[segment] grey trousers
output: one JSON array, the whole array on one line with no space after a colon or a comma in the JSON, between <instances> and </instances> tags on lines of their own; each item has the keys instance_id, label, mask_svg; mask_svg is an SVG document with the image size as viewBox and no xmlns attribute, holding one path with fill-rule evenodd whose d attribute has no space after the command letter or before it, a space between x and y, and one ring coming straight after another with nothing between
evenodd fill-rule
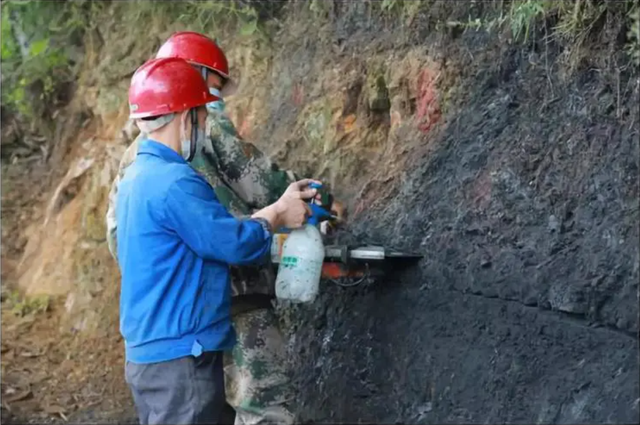
<instances>
[{"instance_id":1,"label":"grey trousers","mask_svg":"<svg viewBox=\"0 0 640 425\"><path fill-rule=\"evenodd\" d=\"M204 352L199 357L189 356L170 361L150 364L137 364L126 362L125 369L125 379L131 389L139 420L142 425L153 424L217 424L225 402L223 358L223 352Z\"/></svg>"}]
</instances>

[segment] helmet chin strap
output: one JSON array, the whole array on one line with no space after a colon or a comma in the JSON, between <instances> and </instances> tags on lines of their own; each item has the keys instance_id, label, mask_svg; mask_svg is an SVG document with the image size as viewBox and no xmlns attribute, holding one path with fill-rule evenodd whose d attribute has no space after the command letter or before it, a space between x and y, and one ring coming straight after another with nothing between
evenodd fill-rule
<instances>
[{"instance_id":1,"label":"helmet chin strap","mask_svg":"<svg viewBox=\"0 0 640 425\"><path fill-rule=\"evenodd\" d=\"M195 156L196 151L197 139L198 135L197 120L197 110L193 108L189 110L187 119L190 119L192 126L188 140L183 139L181 138L182 157L188 162L191 162Z\"/></svg>"},{"instance_id":2,"label":"helmet chin strap","mask_svg":"<svg viewBox=\"0 0 640 425\"><path fill-rule=\"evenodd\" d=\"M192 108L189 112L191 119L192 126L190 138L190 149L188 157L186 160L187 162L191 162L195 156L196 150L196 143L198 136L197 108Z\"/></svg>"}]
</instances>

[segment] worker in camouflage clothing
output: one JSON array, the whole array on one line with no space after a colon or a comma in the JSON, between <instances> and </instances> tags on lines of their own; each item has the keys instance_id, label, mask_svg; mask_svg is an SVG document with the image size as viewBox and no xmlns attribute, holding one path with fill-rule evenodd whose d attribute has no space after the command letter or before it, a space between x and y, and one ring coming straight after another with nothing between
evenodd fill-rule
<instances>
[{"instance_id":1,"label":"worker in camouflage clothing","mask_svg":"<svg viewBox=\"0 0 640 425\"><path fill-rule=\"evenodd\" d=\"M236 217L250 215L254 209L262 208L276 201L291 183L299 179L291 172L281 170L253 145L242 140L224 110L223 97L233 93L236 84L229 78L227 59L215 42L204 35L192 32L175 33L160 49L156 57L181 57L199 69L213 93L222 100L208 104L207 135L204 146L199 146L191 164L212 186L221 203ZM295 417L288 405L294 398L286 369L285 344L271 303L275 295L275 273L272 265L260 267L231 267L232 301L232 318L239 341L225 359L225 377L226 399L236 412L235 424L294 423ZM111 253L116 256L116 239L115 203L118 183L126 168L136 157L138 141L145 139L141 133L124 154L110 192L107 216L107 237ZM330 209L334 205L333 213L340 218L344 212L341 204L332 202L332 196L324 192L320 203Z\"/></svg>"}]
</instances>

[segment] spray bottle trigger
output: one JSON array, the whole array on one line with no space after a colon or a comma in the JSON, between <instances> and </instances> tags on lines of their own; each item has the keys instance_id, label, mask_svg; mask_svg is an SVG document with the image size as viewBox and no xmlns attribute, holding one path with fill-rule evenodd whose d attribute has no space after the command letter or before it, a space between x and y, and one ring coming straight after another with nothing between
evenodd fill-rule
<instances>
[{"instance_id":1,"label":"spray bottle trigger","mask_svg":"<svg viewBox=\"0 0 640 425\"><path fill-rule=\"evenodd\" d=\"M332 215L321 206L316 204L313 197L308 201L312 213L307 220L309 224L313 225L317 225L321 221L332 218ZM320 189L322 186L322 184L313 182L309 184L309 188L316 189Z\"/></svg>"}]
</instances>

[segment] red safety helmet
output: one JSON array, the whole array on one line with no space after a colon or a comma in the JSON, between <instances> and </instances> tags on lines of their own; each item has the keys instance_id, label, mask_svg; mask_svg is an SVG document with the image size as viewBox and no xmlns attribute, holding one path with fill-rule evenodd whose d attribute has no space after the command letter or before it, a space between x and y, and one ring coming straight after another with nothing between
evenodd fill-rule
<instances>
[{"instance_id":1,"label":"red safety helmet","mask_svg":"<svg viewBox=\"0 0 640 425\"><path fill-rule=\"evenodd\" d=\"M237 86L234 81L230 78L229 73L228 61L224 53L214 40L200 33L187 31L175 33L161 46L155 58L177 57L185 60L195 65L205 67L221 75L225 80L223 90L228 96L234 93Z\"/></svg>"},{"instance_id":2,"label":"red safety helmet","mask_svg":"<svg viewBox=\"0 0 640 425\"><path fill-rule=\"evenodd\" d=\"M134 73L129 90L130 119L138 119L164 115L194 108L220 99L210 93L208 88L198 71L184 60L177 58L156 58L146 62Z\"/></svg>"}]
</instances>

